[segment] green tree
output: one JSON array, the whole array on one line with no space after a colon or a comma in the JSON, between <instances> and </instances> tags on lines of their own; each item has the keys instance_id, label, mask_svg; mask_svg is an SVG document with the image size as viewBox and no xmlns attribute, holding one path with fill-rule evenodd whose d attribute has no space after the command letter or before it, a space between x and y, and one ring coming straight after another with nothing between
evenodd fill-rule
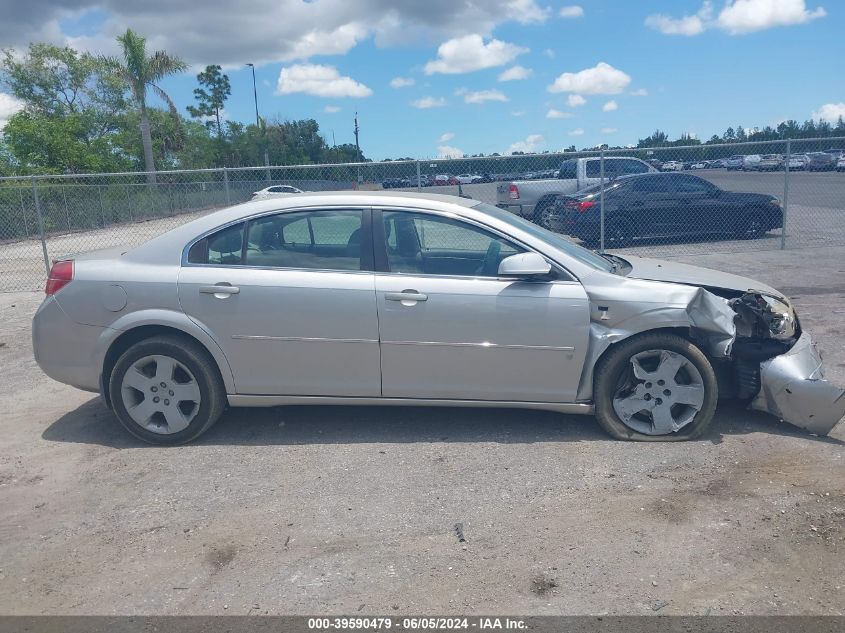
<instances>
[{"instance_id":1,"label":"green tree","mask_svg":"<svg viewBox=\"0 0 845 633\"><path fill-rule=\"evenodd\" d=\"M147 101L147 90L151 90L167 104L174 119L179 120L178 112L171 98L157 83L165 77L185 70L186 65L182 60L163 51L157 51L147 57L146 46L146 38L128 29L125 33L116 38L122 49L123 61L116 58L105 58L106 62L125 83L140 114L140 127L145 167L150 183L156 183L153 147Z\"/></svg>"},{"instance_id":2,"label":"green tree","mask_svg":"<svg viewBox=\"0 0 845 633\"><path fill-rule=\"evenodd\" d=\"M195 118L214 116L216 121L217 138L222 138L223 132L221 123L220 112L223 108L226 100L231 95L231 88L228 76L222 73L222 68L218 65L209 65L197 77L200 87L193 90L198 106L187 106L187 111ZM211 124L210 120L207 124Z\"/></svg>"},{"instance_id":3,"label":"green tree","mask_svg":"<svg viewBox=\"0 0 845 633\"><path fill-rule=\"evenodd\" d=\"M5 50L0 59L0 73L2 81L17 98L24 102L24 110L12 116L4 131L8 150L12 153L23 171L31 168L65 172L73 172L89 169L113 170L127 167L113 143L113 137L122 125L127 105L122 84L108 72L103 61L91 55L48 44L31 44L27 52L21 56Z\"/></svg>"}]
</instances>

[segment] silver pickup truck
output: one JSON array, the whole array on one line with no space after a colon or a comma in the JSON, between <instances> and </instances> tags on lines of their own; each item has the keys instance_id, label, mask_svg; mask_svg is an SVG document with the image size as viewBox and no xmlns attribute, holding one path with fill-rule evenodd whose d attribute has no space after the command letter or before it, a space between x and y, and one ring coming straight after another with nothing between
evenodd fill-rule
<instances>
[{"instance_id":1,"label":"silver pickup truck","mask_svg":"<svg viewBox=\"0 0 845 633\"><path fill-rule=\"evenodd\" d=\"M504 209L544 225L544 211L550 209L556 196L571 194L600 182L601 165L599 156L565 160L561 165L557 178L550 179L501 182L497 188L497 206ZM621 175L637 174L657 171L641 159L625 157L604 157L605 180L611 180Z\"/></svg>"}]
</instances>

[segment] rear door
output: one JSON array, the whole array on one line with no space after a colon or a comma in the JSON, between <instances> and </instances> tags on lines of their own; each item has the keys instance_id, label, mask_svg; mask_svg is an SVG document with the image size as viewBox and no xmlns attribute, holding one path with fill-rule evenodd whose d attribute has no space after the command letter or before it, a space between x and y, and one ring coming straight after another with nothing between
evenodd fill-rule
<instances>
[{"instance_id":1,"label":"rear door","mask_svg":"<svg viewBox=\"0 0 845 633\"><path fill-rule=\"evenodd\" d=\"M197 241L189 249L179 276L179 296L183 311L217 340L232 368L238 394L357 396L380 396L380 365L369 209L312 209L265 215L221 229Z\"/></svg>"},{"instance_id":2,"label":"rear door","mask_svg":"<svg viewBox=\"0 0 845 633\"><path fill-rule=\"evenodd\" d=\"M669 175L660 175L656 174L632 178L625 186L625 191L618 195L619 201L618 208L625 211L636 223L639 236L674 234L679 230L678 206L671 183L673 177Z\"/></svg>"}]
</instances>

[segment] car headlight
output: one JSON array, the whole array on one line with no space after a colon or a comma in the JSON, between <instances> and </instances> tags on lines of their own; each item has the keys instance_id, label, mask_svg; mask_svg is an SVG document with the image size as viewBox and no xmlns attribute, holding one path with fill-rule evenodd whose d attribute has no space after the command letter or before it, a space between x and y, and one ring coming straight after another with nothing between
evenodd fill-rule
<instances>
[{"instance_id":1,"label":"car headlight","mask_svg":"<svg viewBox=\"0 0 845 633\"><path fill-rule=\"evenodd\" d=\"M797 319L793 308L788 302L772 296L762 295L762 299L766 304L770 317L768 325L772 337L781 340L790 339L794 337L797 330Z\"/></svg>"}]
</instances>

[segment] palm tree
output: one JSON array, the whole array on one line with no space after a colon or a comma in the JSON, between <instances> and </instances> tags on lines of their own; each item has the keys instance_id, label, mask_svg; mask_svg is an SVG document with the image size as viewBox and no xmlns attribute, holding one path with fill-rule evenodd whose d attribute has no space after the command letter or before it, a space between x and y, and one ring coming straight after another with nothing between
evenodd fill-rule
<instances>
[{"instance_id":1,"label":"palm tree","mask_svg":"<svg viewBox=\"0 0 845 633\"><path fill-rule=\"evenodd\" d=\"M140 112L140 126L145 164L145 168L148 173L148 182L156 183L149 116L148 118L146 100L148 88L166 102L172 115L179 119L178 110L168 94L156 84L169 75L185 70L187 66L182 60L163 51L156 51L148 58L146 51L146 39L128 28L126 33L117 37L117 41L121 45L123 53L123 61L116 58L106 58L107 62L128 86L131 94Z\"/></svg>"}]
</instances>

